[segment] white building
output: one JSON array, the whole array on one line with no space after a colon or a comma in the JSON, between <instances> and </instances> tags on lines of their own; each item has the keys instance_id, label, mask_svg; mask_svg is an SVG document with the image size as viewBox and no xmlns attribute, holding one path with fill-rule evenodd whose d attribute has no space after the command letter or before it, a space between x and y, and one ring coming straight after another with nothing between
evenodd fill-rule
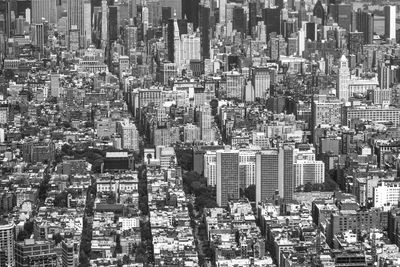
<instances>
[{"instance_id":1,"label":"white building","mask_svg":"<svg viewBox=\"0 0 400 267\"><path fill-rule=\"evenodd\" d=\"M384 7L385 27L385 34L386 38L394 40L396 40L396 6L386 6Z\"/></svg>"},{"instance_id":2,"label":"white building","mask_svg":"<svg viewBox=\"0 0 400 267\"><path fill-rule=\"evenodd\" d=\"M390 210L391 207L396 206L397 206L400 199L400 182L380 182L374 189L373 202L374 200L374 207L380 208L384 208L384 210Z\"/></svg>"},{"instance_id":3,"label":"white building","mask_svg":"<svg viewBox=\"0 0 400 267\"><path fill-rule=\"evenodd\" d=\"M213 118L211 114L211 107L207 104L200 107L200 118L199 120L200 122L201 140L208 143L214 141L214 131L212 127L212 124Z\"/></svg>"},{"instance_id":4,"label":"white building","mask_svg":"<svg viewBox=\"0 0 400 267\"><path fill-rule=\"evenodd\" d=\"M216 152L214 151L207 151L204 155L204 177L207 178L207 185L210 186L215 187L216 185Z\"/></svg>"},{"instance_id":5,"label":"white building","mask_svg":"<svg viewBox=\"0 0 400 267\"><path fill-rule=\"evenodd\" d=\"M138 132L135 124L128 121L122 121L117 123L117 133L121 136L122 140L122 148L125 149L134 150L138 150L139 148L139 134Z\"/></svg>"},{"instance_id":6,"label":"white building","mask_svg":"<svg viewBox=\"0 0 400 267\"><path fill-rule=\"evenodd\" d=\"M337 84L336 93L339 100L346 102L348 101L350 95L349 90L350 73L348 65L348 60L345 55L342 55L341 60L340 58L339 72L337 80Z\"/></svg>"},{"instance_id":7,"label":"white building","mask_svg":"<svg viewBox=\"0 0 400 267\"><path fill-rule=\"evenodd\" d=\"M315 184L319 184L324 183L325 179L325 166L323 162L322 161L304 160L296 160L298 162L294 163L294 167L295 187L296 187L307 184L308 183Z\"/></svg>"},{"instance_id":8,"label":"white building","mask_svg":"<svg viewBox=\"0 0 400 267\"><path fill-rule=\"evenodd\" d=\"M183 35L175 37L174 43L175 47L174 52L174 62L177 63L178 71L182 69L188 69L190 66L190 60L200 60L201 56L200 37L195 34L183 34Z\"/></svg>"},{"instance_id":9,"label":"white building","mask_svg":"<svg viewBox=\"0 0 400 267\"><path fill-rule=\"evenodd\" d=\"M5 254L5 266L14 266L14 261L15 263L14 256L15 230L15 226L14 222L9 224L4 224L0 225L0 248Z\"/></svg>"},{"instance_id":10,"label":"white building","mask_svg":"<svg viewBox=\"0 0 400 267\"><path fill-rule=\"evenodd\" d=\"M120 217L119 219L119 223L121 223L121 230L126 231L124 230L129 230L133 228L137 228L140 227L140 222L139 217L130 217L132 218L124 217Z\"/></svg>"},{"instance_id":11,"label":"white building","mask_svg":"<svg viewBox=\"0 0 400 267\"><path fill-rule=\"evenodd\" d=\"M239 154L239 166L240 184L241 188L246 188L251 185L255 185L255 174L256 154L256 150L249 150L245 151L240 151Z\"/></svg>"}]
</instances>

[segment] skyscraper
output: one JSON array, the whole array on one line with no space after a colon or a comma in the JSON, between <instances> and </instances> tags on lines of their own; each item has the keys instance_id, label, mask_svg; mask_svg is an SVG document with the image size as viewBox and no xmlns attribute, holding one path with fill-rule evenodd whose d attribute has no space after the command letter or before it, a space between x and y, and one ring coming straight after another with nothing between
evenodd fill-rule
<instances>
[{"instance_id":1,"label":"skyscraper","mask_svg":"<svg viewBox=\"0 0 400 267\"><path fill-rule=\"evenodd\" d=\"M342 56L339 63L339 73L337 79L337 86L336 90L337 96L340 100L347 102L348 101L350 96L349 93L349 88L350 73L348 65L348 60L345 55L342 55Z\"/></svg>"},{"instance_id":2,"label":"skyscraper","mask_svg":"<svg viewBox=\"0 0 400 267\"><path fill-rule=\"evenodd\" d=\"M182 1L180 0L159 0L160 2L161 7L170 7L173 13L175 12L178 19L182 19L184 18L182 15Z\"/></svg>"},{"instance_id":3,"label":"skyscraper","mask_svg":"<svg viewBox=\"0 0 400 267\"><path fill-rule=\"evenodd\" d=\"M307 21L307 15L306 11L305 2L306 1L302 0L300 2L300 7L298 13L298 27L301 28L302 28L303 21Z\"/></svg>"},{"instance_id":4,"label":"skyscraper","mask_svg":"<svg viewBox=\"0 0 400 267\"><path fill-rule=\"evenodd\" d=\"M252 35L253 31L253 26L254 28L257 24L257 4L254 0L250 2L249 3L249 14L248 31L249 35Z\"/></svg>"},{"instance_id":5,"label":"skyscraper","mask_svg":"<svg viewBox=\"0 0 400 267\"><path fill-rule=\"evenodd\" d=\"M385 24L385 34L386 38L391 39L396 39L396 6L385 6L384 10Z\"/></svg>"},{"instance_id":6,"label":"skyscraper","mask_svg":"<svg viewBox=\"0 0 400 267\"><path fill-rule=\"evenodd\" d=\"M225 24L226 20L226 8L227 0L219 0L219 21L221 24Z\"/></svg>"},{"instance_id":7,"label":"skyscraper","mask_svg":"<svg viewBox=\"0 0 400 267\"><path fill-rule=\"evenodd\" d=\"M317 24L321 24L324 25L325 23L325 11L323 6L322 5L321 0L318 0L314 7L313 12L313 16L317 18Z\"/></svg>"},{"instance_id":8,"label":"skyscraper","mask_svg":"<svg viewBox=\"0 0 400 267\"><path fill-rule=\"evenodd\" d=\"M269 93L270 85L270 76L268 68L264 67L257 67L252 70L252 85L254 88L254 96L255 98L266 99L270 96L270 91Z\"/></svg>"},{"instance_id":9,"label":"skyscraper","mask_svg":"<svg viewBox=\"0 0 400 267\"><path fill-rule=\"evenodd\" d=\"M92 23L91 8L91 4L89 0L86 0L84 3L84 35L85 39L84 42L84 46L85 48L89 46L92 42Z\"/></svg>"},{"instance_id":10,"label":"skyscraper","mask_svg":"<svg viewBox=\"0 0 400 267\"><path fill-rule=\"evenodd\" d=\"M229 151L217 151L217 157L216 164L217 168L216 181L216 188L217 202L218 206L226 206L230 200L235 200L239 199L239 152L234 150Z\"/></svg>"},{"instance_id":11,"label":"skyscraper","mask_svg":"<svg viewBox=\"0 0 400 267\"><path fill-rule=\"evenodd\" d=\"M103 48L107 46L108 44L108 5L107 0L102 0L101 7L101 14L102 12L101 21L101 45Z\"/></svg>"},{"instance_id":12,"label":"skyscraper","mask_svg":"<svg viewBox=\"0 0 400 267\"><path fill-rule=\"evenodd\" d=\"M141 2L138 0L129 0L128 4L129 12L129 17L131 18L135 18L137 15L137 2Z\"/></svg>"},{"instance_id":13,"label":"skyscraper","mask_svg":"<svg viewBox=\"0 0 400 267\"><path fill-rule=\"evenodd\" d=\"M210 142L214 140L212 125L213 118L211 114L211 107L207 104L203 104L200 109L200 118L199 118L201 134L201 140L205 142Z\"/></svg>"},{"instance_id":14,"label":"skyscraper","mask_svg":"<svg viewBox=\"0 0 400 267\"><path fill-rule=\"evenodd\" d=\"M309 40L313 41L317 41L317 24L313 22L307 22L306 25L306 39Z\"/></svg>"},{"instance_id":15,"label":"skyscraper","mask_svg":"<svg viewBox=\"0 0 400 267\"><path fill-rule=\"evenodd\" d=\"M356 16L356 30L363 33L363 37L364 39L363 43L366 44L372 44L373 40L374 24L374 16L375 15L370 12L363 10L359 9L354 15Z\"/></svg>"},{"instance_id":16,"label":"skyscraper","mask_svg":"<svg viewBox=\"0 0 400 267\"><path fill-rule=\"evenodd\" d=\"M195 31L198 28L199 24L199 16L200 0L182 0L182 18L186 18L189 23L193 23L193 27Z\"/></svg>"},{"instance_id":17,"label":"skyscraper","mask_svg":"<svg viewBox=\"0 0 400 267\"><path fill-rule=\"evenodd\" d=\"M266 27L266 34L268 41L271 33L276 33L278 36L281 32L280 29L281 23L280 16L281 14L280 9L276 8L265 8L263 11L263 20Z\"/></svg>"},{"instance_id":18,"label":"skyscraper","mask_svg":"<svg viewBox=\"0 0 400 267\"><path fill-rule=\"evenodd\" d=\"M131 123L127 121L122 121L117 124L117 133L121 136L122 140L122 148L125 149L133 150L137 150L139 145L139 135L135 124Z\"/></svg>"},{"instance_id":19,"label":"skyscraper","mask_svg":"<svg viewBox=\"0 0 400 267\"><path fill-rule=\"evenodd\" d=\"M75 29L74 25L75 25L77 30L78 30L79 40L79 44L81 48L85 42L85 38L84 31L85 33L84 20L84 1L80 0L68 0L67 5L67 34L70 35L70 33L71 29Z\"/></svg>"},{"instance_id":20,"label":"skyscraper","mask_svg":"<svg viewBox=\"0 0 400 267\"><path fill-rule=\"evenodd\" d=\"M42 23L43 18L50 23L57 23L57 15L56 0L32 0L32 23L38 23L36 24Z\"/></svg>"},{"instance_id":21,"label":"skyscraper","mask_svg":"<svg viewBox=\"0 0 400 267\"><path fill-rule=\"evenodd\" d=\"M243 34L246 33L246 17L244 11L245 10L241 7L235 6L233 10L233 29Z\"/></svg>"},{"instance_id":22,"label":"skyscraper","mask_svg":"<svg viewBox=\"0 0 400 267\"><path fill-rule=\"evenodd\" d=\"M200 5L199 18L201 39L202 55L202 60L210 58L210 7L209 7L205 5Z\"/></svg>"},{"instance_id":23,"label":"skyscraper","mask_svg":"<svg viewBox=\"0 0 400 267\"><path fill-rule=\"evenodd\" d=\"M351 22L352 6L351 4L347 4L341 3L339 4L335 4L330 6L330 14L334 20L338 23L339 26L349 31L351 26Z\"/></svg>"},{"instance_id":24,"label":"skyscraper","mask_svg":"<svg viewBox=\"0 0 400 267\"><path fill-rule=\"evenodd\" d=\"M4 251L5 252L6 262L6 266L14 266L15 259L14 254L15 234L15 226L14 222L9 224L1 224L0 227L0 250Z\"/></svg>"},{"instance_id":25,"label":"skyscraper","mask_svg":"<svg viewBox=\"0 0 400 267\"><path fill-rule=\"evenodd\" d=\"M216 162L216 152L214 151L207 151L204 155L204 167L203 174L206 179L207 177L207 185L210 186L215 187L216 185L216 171L217 167Z\"/></svg>"},{"instance_id":26,"label":"skyscraper","mask_svg":"<svg viewBox=\"0 0 400 267\"><path fill-rule=\"evenodd\" d=\"M45 36L44 24L42 23L40 24L35 24L34 29L34 37L33 44L41 50L39 51L43 51L43 47L45 43Z\"/></svg>"},{"instance_id":27,"label":"skyscraper","mask_svg":"<svg viewBox=\"0 0 400 267\"><path fill-rule=\"evenodd\" d=\"M108 16L109 16L108 20L108 24L109 40L111 42L117 40L119 33L118 35L119 29L119 6L109 6Z\"/></svg>"},{"instance_id":28,"label":"skyscraper","mask_svg":"<svg viewBox=\"0 0 400 267\"><path fill-rule=\"evenodd\" d=\"M256 202L265 201L265 199L270 198L278 191L280 196L288 200L292 199L292 196L295 188L294 173L294 149L290 146L282 146L277 149L264 150L256 154Z\"/></svg>"}]
</instances>

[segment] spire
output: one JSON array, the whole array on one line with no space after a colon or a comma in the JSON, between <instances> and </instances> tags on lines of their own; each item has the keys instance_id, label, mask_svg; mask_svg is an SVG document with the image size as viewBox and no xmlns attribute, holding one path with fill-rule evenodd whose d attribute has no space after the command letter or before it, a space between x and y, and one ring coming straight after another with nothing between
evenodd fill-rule
<instances>
[{"instance_id":1,"label":"spire","mask_svg":"<svg viewBox=\"0 0 400 267\"><path fill-rule=\"evenodd\" d=\"M179 28L178 23L176 16L176 11L174 8L174 15L173 19L174 23L173 21L174 27L174 39L179 38L180 36Z\"/></svg>"}]
</instances>

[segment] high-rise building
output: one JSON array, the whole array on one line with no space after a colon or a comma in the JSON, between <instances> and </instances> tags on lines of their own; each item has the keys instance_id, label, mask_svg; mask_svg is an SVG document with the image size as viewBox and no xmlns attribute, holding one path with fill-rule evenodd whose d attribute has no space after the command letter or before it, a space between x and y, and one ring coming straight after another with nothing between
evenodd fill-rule
<instances>
[{"instance_id":1,"label":"high-rise building","mask_svg":"<svg viewBox=\"0 0 400 267\"><path fill-rule=\"evenodd\" d=\"M313 22L307 22L306 25L306 39L309 40L313 41L317 41L317 24Z\"/></svg>"},{"instance_id":2,"label":"high-rise building","mask_svg":"<svg viewBox=\"0 0 400 267\"><path fill-rule=\"evenodd\" d=\"M122 142L122 148L125 149L134 150L138 150L139 146L139 135L135 124L127 121L122 121L117 124L117 133L121 136Z\"/></svg>"},{"instance_id":3,"label":"high-rise building","mask_svg":"<svg viewBox=\"0 0 400 267\"><path fill-rule=\"evenodd\" d=\"M336 125L341 124L341 112L343 103L337 99L331 99L326 96L320 95L314 98L312 102L311 109L311 113L312 118L311 123L311 131L313 132L314 129L320 125L326 124L327 125Z\"/></svg>"},{"instance_id":4,"label":"high-rise building","mask_svg":"<svg viewBox=\"0 0 400 267\"><path fill-rule=\"evenodd\" d=\"M226 22L226 10L227 0L219 0L219 21L221 24L225 24Z\"/></svg>"},{"instance_id":5,"label":"high-rise building","mask_svg":"<svg viewBox=\"0 0 400 267\"><path fill-rule=\"evenodd\" d=\"M270 76L268 68L264 67L257 67L252 69L252 85L254 88L254 97L256 98L265 99L269 98L270 94Z\"/></svg>"},{"instance_id":6,"label":"high-rise building","mask_svg":"<svg viewBox=\"0 0 400 267\"><path fill-rule=\"evenodd\" d=\"M15 16L17 17L21 16L27 18L26 9L31 9L32 7L32 1L30 0L18 0L16 3L17 7L16 8L16 12Z\"/></svg>"},{"instance_id":7,"label":"high-rise building","mask_svg":"<svg viewBox=\"0 0 400 267\"><path fill-rule=\"evenodd\" d=\"M195 31L199 26L199 14L200 4L200 0L182 0L182 18L186 18L189 23L193 23L193 27Z\"/></svg>"},{"instance_id":8,"label":"high-rise building","mask_svg":"<svg viewBox=\"0 0 400 267\"><path fill-rule=\"evenodd\" d=\"M305 31L302 29L301 28L298 32L297 36L298 46L297 45L298 49L298 55L301 56L302 56L303 53L305 49Z\"/></svg>"},{"instance_id":9,"label":"high-rise building","mask_svg":"<svg viewBox=\"0 0 400 267\"><path fill-rule=\"evenodd\" d=\"M384 182L383 181L379 183L378 184L374 189L373 199L374 207L379 208L383 208L387 210L389 210L394 207L397 207L400 199L400 184L398 181Z\"/></svg>"},{"instance_id":10,"label":"high-rise building","mask_svg":"<svg viewBox=\"0 0 400 267\"><path fill-rule=\"evenodd\" d=\"M15 35L23 35L24 33L24 26L25 20L22 16L18 16L20 17L16 18L15 23Z\"/></svg>"},{"instance_id":11,"label":"high-rise building","mask_svg":"<svg viewBox=\"0 0 400 267\"><path fill-rule=\"evenodd\" d=\"M257 24L257 4L254 0L249 2L249 15L248 30L248 34L251 35L253 34L253 29Z\"/></svg>"},{"instance_id":12,"label":"high-rise building","mask_svg":"<svg viewBox=\"0 0 400 267\"><path fill-rule=\"evenodd\" d=\"M173 12L171 8L172 7L162 7L161 14L161 21L163 25L166 24L168 24L168 20L172 18Z\"/></svg>"},{"instance_id":13,"label":"high-rise building","mask_svg":"<svg viewBox=\"0 0 400 267\"><path fill-rule=\"evenodd\" d=\"M73 267L77 266L78 262L77 263L78 258L75 256L78 256L79 252L78 250L79 244L76 243L71 240L63 240L61 244L62 252L62 267Z\"/></svg>"},{"instance_id":14,"label":"high-rise building","mask_svg":"<svg viewBox=\"0 0 400 267\"><path fill-rule=\"evenodd\" d=\"M68 0L67 3L67 35L69 36L68 41L70 41L70 31L78 31L79 39L79 45L82 49L83 48L86 41L85 33L84 18L84 1L80 0Z\"/></svg>"},{"instance_id":15,"label":"high-rise building","mask_svg":"<svg viewBox=\"0 0 400 267\"><path fill-rule=\"evenodd\" d=\"M103 48L107 46L108 44L108 5L107 0L102 0L101 5L101 45Z\"/></svg>"},{"instance_id":16,"label":"high-rise building","mask_svg":"<svg viewBox=\"0 0 400 267\"><path fill-rule=\"evenodd\" d=\"M18 267L41 266L57 266L57 255L54 251L54 241L36 241L33 239L27 239L22 242L17 242L15 245L15 266Z\"/></svg>"},{"instance_id":17,"label":"high-rise building","mask_svg":"<svg viewBox=\"0 0 400 267\"><path fill-rule=\"evenodd\" d=\"M385 105L377 105L367 106L361 105L359 106L345 107L343 112L342 119L342 125L346 125L351 128L355 127L354 121L360 118L368 121L384 123L388 123L395 127L400 126L400 109L393 107Z\"/></svg>"},{"instance_id":18,"label":"high-rise building","mask_svg":"<svg viewBox=\"0 0 400 267\"><path fill-rule=\"evenodd\" d=\"M330 5L329 12L333 19L337 22L339 26L349 31L351 27L352 8L352 4L339 3L341 4L336 4Z\"/></svg>"},{"instance_id":19,"label":"high-rise building","mask_svg":"<svg viewBox=\"0 0 400 267\"><path fill-rule=\"evenodd\" d=\"M320 0L318 0L314 7L313 12L313 16L318 19L317 20L316 23L320 25L325 25L325 11Z\"/></svg>"},{"instance_id":20,"label":"high-rise building","mask_svg":"<svg viewBox=\"0 0 400 267\"><path fill-rule=\"evenodd\" d=\"M363 33L364 38L363 43L366 44L372 44L373 40L374 26L374 14L370 12L363 10L360 9L356 12L352 14L356 17L356 23L354 31L356 30Z\"/></svg>"},{"instance_id":21,"label":"high-rise building","mask_svg":"<svg viewBox=\"0 0 400 267\"><path fill-rule=\"evenodd\" d=\"M256 151L254 150L243 150L239 151L239 185L240 189L244 190L245 189L251 185L255 185L255 173L256 155Z\"/></svg>"},{"instance_id":22,"label":"high-rise building","mask_svg":"<svg viewBox=\"0 0 400 267\"><path fill-rule=\"evenodd\" d=\"M42 50L43 52L43 48L45 44L45 28L43 23L39 24L36 24L34 27L34 37L33 44L39 48L41 52Z\"/></svg>"},{"instance_id":23,"label":"high-rise building","mask_svg":"<svg viewBox=\"0 0 400 267\"><path fill-rule=\"evenodd\" d=\"M182 19L185 17L183 16L182 15L182 1L180 0L159 0L160 2L161 7L170 7L173 13L175 12L178 19Z\"/></svg>"},{"instance_id":24,"label":"high-rise building","mask_svg":"<svg viewBox=\"0 0 400 267\"><path fill-rule=\"evenodd\" d=\"M200 25L199 26L200 30L202 53L202 60L210 58L210 7L209 7L205 5L200 5L199 12L199 21Z\"/></svg>"},{"instance_id":25,"label":"high-rise building","mask_svg":"<svg viewBox=\"0 0 400 267\"><path fill-rule=\"evenodd\" d=\"M6 265L4 266L14 266L15 260L14 254L15 234L15 224L13 223L8 223L4 224L0 224L0 250L5 252L5 259Z\"/></svg>"},{"instance_id":26,"label":"high-rise building","mask_svg":"<svg viewBox=\"0 0 400 267\"><path fill-rule=\"evenodd\" d=\"M186 143L190 143L201 140L201 132L199 127L195 125L191 124L188 124L184 126L184 142Z\"/></svg>"},{"instance_id":27,"label":"high-rise building","mask_svg":"<svg viewBox=\"0 0 400 267\"><path fill-rule=\"evenodd\" d=\"M386 38L396 40L396 6L392 5L394 6L386 6L384 7L385 27L385 34Z\"/></svg>"},{"instance_id":28,"label":"high-rise building","mask_svg":"<svg viewBox=\"0 0 400 267\"><path fill-rule=\"evenodd\" d=\"M383 61L378 67L378 76L379 84L381 89L389 89L392 84L392 78L391 65L386 65Z\"/></svg>"},{"instance_id":29,"label":"high-rise building","mask_svg":"<svg viewBox=\"0 0 400 267\"><path fill-rule=\"evenodd\" d=\"M242 74L236 71L231 71L226 73L226 96L227 98L231 98L242 99L243 97L244 78Z\"/></svg>"},{"instance_id":30,"label":"high-rise building","mask_svg":"<svg viewBox=\"0 0 400 267\"><path fill-rule=\"evenodd\" d=\"M280 28L281 24L281 19L280 14L281 16L281 10L278 8L267 8L263 9L263 19L266 29L266 34L268 41L271 33L276 33L278 36L281 32Z\"/></svg>"},{"instance_id":31,"label":"high-rise building","mask_svg":"<svg viewBox=\"0 0 400 267\"><path fill-rule=\"evenodd\" d=\"M241 7L235 6L233 10L233 29L240 33L245 34L246 32L246 17L244 11L245 10Z\"/></svg>"},{"instance_id":32,"label":"high-rise building","mask_svg":"<svg viewBox=\"0 0 400 267\"><path fill-rule=\"evenodd\" d=\"M349 32L348 35L348 45L349 53L356 55L362 52L362 50L364 42L364 34L365 33L356 31L357 32Z\"/></svg>"},{"instance_id":33,"label":"high-rise building","mask_svg":"<svg viewBox=\"0 0 400 267\"><path fill-rule=\"evenodd\" d=\"M174 61L176 60L175 55L179 55L182 53L179 53L175 54L175 51L179 51L180 47L180 37L182 34L186 34L188 33L187 28L187 20L179 20L176 18L176 14L174 14L174 17L168 20L167 31L167 59L172 62L176 63L178 63Z\"/></svg>"},{"instance_id":34,"label":"high-rise building","mask_svg":"<svg viewBox=\"0 0 400 267\"><path fill-rule=\"evenodd\" d=\"M60 89L60 74L52 74L51 73L50 78L51 96L56 97L60 97L61 94Z\"/></svg>"},{"instance_id":35,"label":"high-rise building","mask_svg":"<svg viewBox=\"0 0 400 267\"><path fill-rule=\"evenodd\" d=\"M108 21L109 25L108 24L109 41L112 42L117 40L119 31L119 6L109 6L108 16L109 15Z\"/></svg>"},{"instance_id":36,"label":"high-rise building","mask_svg":"<svg viewBox=\"0 0 400 267\"><path fill-rule=\"evenodd\" d=\"M57 23L57 13L56 0L32 0L32 23L34 24L38 24L42 23L43 19L53 24Z\"/></svg>"},{"instance_id":37,"label":"high-rise building","mask_svg":"<svg viewBox=\"0 0 400 267\"><path fill-rule=\"evenodd\" d=\"M210 142L214 141L214 133L212 127L213 118L211 114L211 108L208 104L204 104L200 106L200 115L199 120L201 135L201 140L205 142Z\"/></svg>"},{"instance_id":38,"label":"high-rise building","mask_svg":"<svg viewBox=\"0 0 400 267\"><path fill-rule=\"evenodd\" d=\"M91 8L91 4L89 0L86 0L84 3L84 20L83 24L84 26L84 30L83 34L85 39L84 39L83 43L84 41L83 47L85 48L89 46L92 42L92 23Z\"/></svg>"},{"instance_id":39,"label":"high-rise building","mask_svg":"<svg viewBox=\"0 0 400 267\"><path fill-rule=\"evenodd\" d=\"M300 1L300 5L298 13L298 27L301 28L302 28L304 20L305 21L307 21L307 15L306 11L305 2L306 1L302 0Z\"/></svg>"},{"instance_id":40,"label":"high-rise building","mask_svg":"<svg viewBox=\"0 0 400 267\"><path fill-rule=\"evenodd\" d=\"M135 18L137 15L137 2L140 2L140 0L129 0L128 4L129 12L129 18Z\"/></svg>"},{"instance_id":41,"label":"high-rise building","mask_svg":"<svg viewBox=\"0 0 400 267\"><path fill-rule=\"evenodd\" d=\"M280 196L288 200L292 199L292 196L295 188L294 173L294 149L289 146L284 146L277 149L264 150L256 154L256 174L255 178L256 186L256 202L264 201L271 198L278 190Z\"/></svg>"},{"instance_id":42,"label":"high-rise building","mask_svg":"<svg viewBox=\"0 0 400 267\"><path fill-rule=\"evenodd\" d=\"M137 31L138 31L137 27L132 25L128 25L127 27L126 25L126 48L128 52L130 49L134 49L136 46L138 39L137 35L138 35Z\"/></svg>"},{"instance_id":43,"label":"high-rise building","mask_svg":"<svg viewBox=\"0 0 400 267\"><path fill-rule=\"evenodd\" d=\"M339 73L337 77L337 84L336 93L339 100L347 102L348 101L350 96L349 93L349 88L350 72L349 70L347 57L343 54L342 56L339 63Z\"/></svg>"},{"instance_id":44,"label":"high-rise building","mask_svg":"<svg viewBox=\"0 0 400 267\"><path fill-rule=\"evenodd\" d=\"M305 159L296 159L296 162L294 164L294 171L295 189L299 186L304 185L308 183L315 184L321 184L324 182L325 178L325 166L323 162L322 161L318 161Z\"/></svg>"},{"instance_id":45,"label":"high-rise building","mask_svg":"<svg viewBox=\"0 0 400 267\"><path fill-rule=\"evenodd\" d=\"M204 176L207 180L207 185L213 187L217 186L216 185L217 168L216 161L217 155L215 151L207 151L204 155L204 167L203 174Z\"/></svg>"},{"instance_id":46,"label":"high-rise building","mask_svg":"<svg viewBox=\"0 0 400 267\"><path fill-rule=\"evenodd\" d=\"M229 151L217 151L216 166L217 164L216 183L216 192L217 198L216 198L218 206L222 207L227 205L229 201L239 199L239 151L233 150Z\"/></svg>"}]
</instances>

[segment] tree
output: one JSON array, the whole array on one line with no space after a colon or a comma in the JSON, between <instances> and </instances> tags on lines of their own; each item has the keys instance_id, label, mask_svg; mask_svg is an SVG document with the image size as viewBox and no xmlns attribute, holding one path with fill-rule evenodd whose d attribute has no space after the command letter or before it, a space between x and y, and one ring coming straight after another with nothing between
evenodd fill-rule
<instances>
[{"instance_id":1,"label":"tree","mask_svg":"<svg viewBox=\"0 0 400 267\"><path fill-rule=\"evenodd\" d=\"M30 237L30 236L27 231L23 230L22 230L18 233L17 240L18 241L24 241L25 239L29 239Z\"/></svg>"},{"instance_id":2,"label":"tree","mask_svg":"<svg viewBox=\"0 0 400 267\"><path fill-rule=\"evenodd\" d=\"M251 185L245 189L244 194L247 199L252 202L256 201L256 187L255 185Z\"/></svg>"},{"instance_id":3,"label":"tree","mask_svg":"<svg viewBox=\"0 0 400 267\"><path fill-rule=\"evenodd\" d=\"M309 182L305 184L304 187L303 191L306 192L311 192L313 189L313 185Z\"/></svg>"},{"instance_id":4,"label":"tree","mask_svg":"<svg viewBox=\"0 0 400 267\"><path fill-rule=\"evenodd\" d=\"M217 99L212 99L210 102L211 111L211 115L214 116L218 113L218 107L219 103Z\"/></svg>"},{"instance_id":5,"label":"tree","mask_svg":"<svg viewBox=\"0 0 400 267\"><path fill-rule=\"evenodd\" d=\"M55 245L59 244L64 239L61 235L60 233L57 233L53 235L53 240L55 241Z\"/></svg>"},{"instance_id":6,"label":"tree","mask_svg":"<svg viewBox=\"0 0 400 267\"><path fill-rule=\"evenodd\" d=\"M68 205L67 196L68 198L68 193L65 191L62 192L55 196L53 203L55 207L61 207L59 208L67 207Z\"/></svg>"},{"instance_id":7,"label":"tree","mask_svg":"<svg viewBox=\"0 0 400 267\"><path fill-rule=\"evenodd\" d=\"M135 256L136 260L134 260L138 263L144 263L146 259L146 250L145 246L143 242L142 241L136 249L135 252Z\"/></svg>"}]
</instances>

